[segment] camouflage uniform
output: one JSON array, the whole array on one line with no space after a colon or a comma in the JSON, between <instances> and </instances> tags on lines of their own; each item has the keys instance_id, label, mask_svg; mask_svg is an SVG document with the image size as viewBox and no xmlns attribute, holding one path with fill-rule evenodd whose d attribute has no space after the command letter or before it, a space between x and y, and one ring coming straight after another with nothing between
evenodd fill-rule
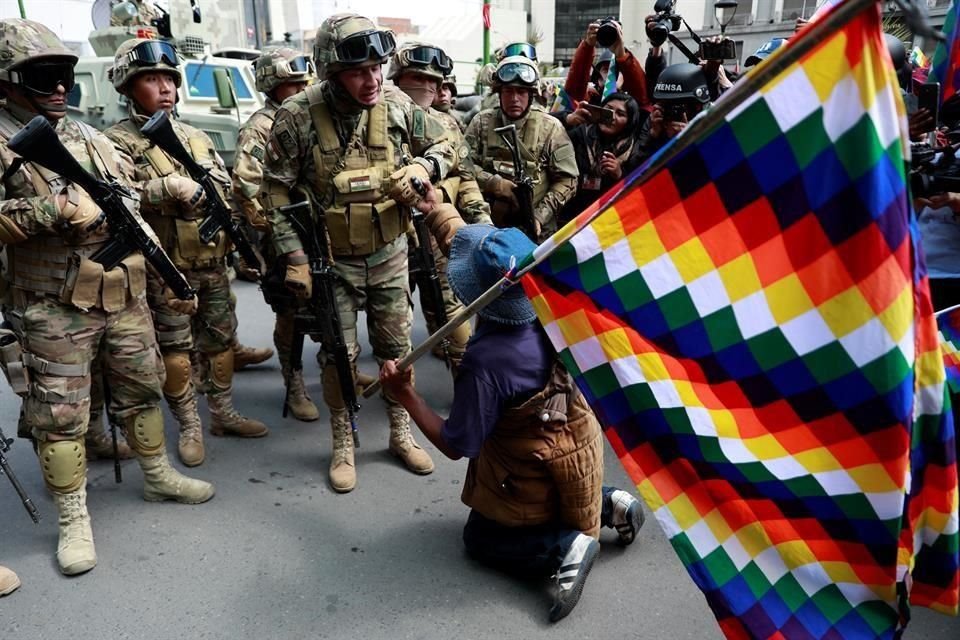
<instances>
[{"instance_id":1,"label":"camouflage uniform","mask_svg":"<svg viewBox=\"0 0 960 640\"><path fill-rule=\"evenodd\" d=\"M474 170L457 121L448 113L442 112L431 106L426 106L427 111L441 122L458 150L462 151L459 166L437 185L441 201L453 204L468 223L490 223L490 211L474 178ZM440 69L432 55L443 50L428 44L410 41L399 48L393 57L388 77L403 91L400 81L405 72L416 73L436 80L439 85L446 82L452 63L445 69ZM434 354L448 359L452 372L456 373L472 333L471 325L467 322L462 324L448 336L446 354L441 346L434 348ZM433 240L432 249L440 282L444 307L448 320L465 309L450 288L447 279L447 259ZM436 332L443 324L430 304L427 290L420 288L420 303L429 331ZM410 56L418 50L431 53L417 57L432 58L432 63L418 62ZM410 251L411 265L416 270L416 254L412 245ZM410 232L408 242L417 243L416 234ZM416 289L416 276L411 273L411 288Z\"/></svg>"},{"instance_id":2,"label":"camouflage uniform","mask_svg":"<svg viewBox=\"0 0 960 640\"><path fill-rule=\"evenodd\" d=\"M494 129L511 124L516 125L518 140L527 173L534 181L533 205L534 216L541 226L540 242L557 230L556 214L574 195L579 174L572 144L562 125L539 105L534 103L531 93L531 106L518 120L510 120L499 107L482 111L472 120L464 136L471 153L471 159L477 170L477 181L491 203L493 223L498 226L518 226L516 221L520 214L510 200L492 195L491 191L499 176L511 181L514 175L512 154ZM505 59L498 67L525 62L527 58L516 57ZM494 76L494 85L497 92L502 84ZM531 88L531 92L539 85L537 79Z\"/></svg>"},{"instance_id":3,"label":"camouflage uniform","mask_svg":"<svg viewBox=\"0 0 960 640\"><path fill-rule=\"evenodd\" d=\"M197 293L197 310L192 317L171 306L161 283L151 279L148 294L167 375L163 393L182 430L178 450L184 463L193 466L201 464L205 456L195 388L191 375L190 353L196 348L201 355L201 369L208 378L205 388L212 417L210 431L215 435L233 434L245 437L267 436L268 430L262 422L241 416L232 404L233 352L231 343L237 327L226 263L229 240L221 230L210 244L201 244L198 232L203 212L198 208L184 205L171 191L169 177L187 175L182 166L139 132L149 117L140 113L131 98L129 117L106 130L105 135L134 162L129 170L141 198L141 213L157 234L163 247ZM174 132L195 161L210 172L225 202L230 202L230 177L207 134L194 127L172 120ZM130 40L120 46L112 73L118 91L129 91L129 84L138 72L166 69L165 65L124 67L125 56L146 40Z\"/></svg>"},{"instance_id":4,"label":"camouflage uniform","mask_svg":"<svg viewBox=\"0 0 960 640\"><path fill-rule=\"evenodd\" d=\"M288 254L303 249L300 240L279 208L291 202L290 189L298 186L307 190L326 211L326 226L335 263L337 307L354 367L360 348L357 339L357 312L366 310L371 343L378 362L402 357L409 352L412 317L408 276L407 237L409 213L395 198L408 199L408 176L416 174L441 180L457 167L458 152L442 124L408 100L399 100L394 92L383 93L373 108L362 108L339 83L335 74L351 65L338 61L337 46L351 37L376 40L384 55L354 64L368 67L382 64L393 50L383 50L384 38L392 46L392 35L377 31L371 21L349 13L329 17L318 30L315 57L322 82L285 101L277 113L267 148L261 197L271 224L277 254ZM334 451L329 477L335 491L350 491L355 484L350 426L332 359L323 368L324 400L331 411ZM409 431L409 415L392 397L386 397L391 432L390 449L417 473L430 473L433 461L414 442ZM288 255L288 285L305 275L306 265L296 265ZM404 156L419 156L405 167Z\"/></svg>"},{"instance_id":5,"label":"camouflage uniform","mask_svg":"<svg viewBox=\"0 0 960 640\"><path fill-rule=\"evenodd\" d=\"M233 173L233 193L235 200L251 226L262 234L261 251L266 263L266 278L271 280L286 267L283 260L278 261L274 250L269 224L266 219L258 195L262 180L265 151L271 128L280 105L271 95L271 91L286 82L305 82L313 76L311 69L299 73L290 69L290 59L302 57L294 49L282 48L265 54L255 61L257 89L267 95L265 106L253 114L241 128L238 137L236 158ZM294 331L295 306L271 301L277 316L273 335L286 387L286 405L297 419L310 421L319 419L319 412L307 394L301 368L294 370L290 363Z\"/></svg>"},{"instance_id":6,"label":"camouflage uniform","mask_svg":"<svg viewBox=\"0 0 960 640\"><path fill-rule=\"evenodd\" d=\"M129 26L134 25L153 26L155 21L161 18L162 14L153 3L143 0L111 0L110 5L111 11L110 26ZM137 13L133 16L126 16L121 13L116 15L113 11L114 7L121 4L131 4L135 6Z\"/></svg>"},{"instance_id":7,"label":"camouflage uniform","mask_svg":"<svg viewBox=\"0 0 960 640\"><path fill-rule=\"evenodd\" d=\"M143 256L134 251L110 272L89 259L109 238L109 227L87 194L64 178L32 163L21 164L7 146L8 139L41 110L54 122L58 138L83 167L102 178L128 179L123 159L103 135L87 125L42 109L29 88L18 83L11 71L27 68L35 57L72 66L77 60L46 27L32 21L9 19L0 22L0 86L34 105L33 111L18 106L11 96L0 113L0 242L7 245L13 315L22 327L23 362L29 378L22 413L23 424L37 444L44 480L58 507L60 532L57 556L62 573L75 574L90 570L97 562L86 504L86 468L83 437L90 414L91 365L99 359L111 391L111 412L120 420L144 472L144 497L148 500L172 499L193 503L206 501L214 494L211 484L183 477L170 466L165 453L162 415L159 406L164 374L145 296L147 273ZM80 217L94 220L81 226L73 224ZM135 197L125 203L136 212Z\"/></svg>"}]
</instances>

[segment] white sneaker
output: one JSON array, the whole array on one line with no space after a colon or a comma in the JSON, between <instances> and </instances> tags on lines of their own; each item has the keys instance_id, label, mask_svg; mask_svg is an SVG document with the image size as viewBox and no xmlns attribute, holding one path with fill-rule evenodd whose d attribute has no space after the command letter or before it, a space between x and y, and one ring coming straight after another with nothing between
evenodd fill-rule
<instances>
[{"instance_id":1,"label":"white sneaker","mask_svg":"<svg viewBox=\"0 0 960 640\"><path fill-rule=\"evenodd\" d=\"M586 580L600 549L599 543L592 537L581 533L576 539L562 561L556 576L557 582L557 592L554 603L550 611L549 618L551 622L555 622L567 616L578 603Z\"/></svg>"},{"instance_id":2,"label":"white sneaker","mask_svg":"<svg viewBox=\"0 0 960 640\"><path fill-rule=\"evenodd\" d=\"M629 493L622 490L614 490L610 496L612 504L612 525L617 531L620 541L624 545L631 544L644 523L645 518L642 506L639 500Z\"/></svg>"}]
</instances>

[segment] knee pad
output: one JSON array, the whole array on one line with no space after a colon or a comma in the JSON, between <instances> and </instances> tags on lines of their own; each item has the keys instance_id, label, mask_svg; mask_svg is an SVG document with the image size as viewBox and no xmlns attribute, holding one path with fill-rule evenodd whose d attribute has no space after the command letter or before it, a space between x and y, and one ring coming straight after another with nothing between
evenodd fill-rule
<instances>
[{"instance_id":1,"label":"knee pad","mask_svg":"<svg viewBox=\"0 0 960 640\"><path fill-rule=\"evenodd\" d=\"M161 412L157 406L142 411L124 419L125 435L129 446L139 455L143 457L149 457L156 456L164 452L165 441L163 420Z\"/></svg>"},{"instance_id":2,"label":"knee pad","mask_svg":"<svg viewBox=\"0 0 960 640\"><path fill-rule=\"evenodd\" d=\"M191 381L191 362L189 353L183 352L173 352L162 355L166 374L166 379L163 388L163 393L168 396L177 397L181 397L188 391Z\"/></svg>"},{"instance_id":3,"label":"knee pad","mask_svg":"<svg viewBox=\"0 0 960 640\"><path fill-rule=\"evenodd\" d=\"M234 369L234 353L232 349L226 349L228 350L209 356L209 375L210 381L215 388L220 391L226 391L231 388Z\"/></svg>"},{"instance_id":4,"label":"knee pad","mask_svg":"<svg viewBox=\"0 0 960 640\"><path fill-rule=\"evenodd\" d=\"M38 443L38 454L45 484L52 491L58 493L71 493L80 489L84 486L86 475L86 463L84 442L82 436L78 439L53 441L45 440Z\"/></svg>"},{"instance_id":5,"label":"knee pad","mask_svg":"<svg viewBox=\"0 0 960 640\"><path fill-rule=\"evenodd\" d=\"M450 344L451 351L458 352L461 356L465 349L472 335L472 328L470 322L468 321L461 324L447 337Z\"/></svg>"}]
</instances>

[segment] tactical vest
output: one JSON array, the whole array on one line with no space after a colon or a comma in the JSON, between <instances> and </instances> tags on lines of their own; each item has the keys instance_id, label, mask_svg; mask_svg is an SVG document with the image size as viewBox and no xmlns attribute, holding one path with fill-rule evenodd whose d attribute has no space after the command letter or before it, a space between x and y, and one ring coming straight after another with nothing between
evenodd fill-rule
<instances>
[{"instance_id":1,"label":"tactical vest","mask_svg":"<svg viewBox=\"0 0 960 640\"><path fill-rule=\"evenodd\" d=\"M199 225L203 220L196 211L188 211L177 202L164 202L159 206L160 214L144 212L143 217L155 231L163 247L175 265L182 270L208 268L222 264L227 253L228 241L224 231L220 231L210 244L201 243L199 236ZM149 146L140 153L135 154L135 181L145 182L177 173L187 175L166 152L143 137L133 120L125 120L119 125ZM214 151L203 136L187 136L185 147L192 158L207 170L213 168ZM175 130L181 128L175 123Z\"/></svg>"},{"instance_id":2,"label":"tactical vest","mask_svg":"<svg viewBox=\"0 0 960 640\"><path fill-rule=\"evenodd\" d=\"M506 526L527 526L558 522L595 536L599 533L603 468L602 434L598 422L566 370L557 361L546 387L521 406L506 409L482 447L478 457L470 460L461 497L463 502L486 517Z\"/></svg>"},{"instance_id":3,"label":"tactical vest","mask_svg":"<svg viewBox=\"0 0 960 640\"><path fill-rule=\"evenodd\" d=\"M311 118L317 134L317 143L312 150L316 174L314 183L328 192L320 194L325 207L326 221L332 252L335 256L360 256L372 254L406 233L410 226L409 212L385 195L390 189L389 177L397 168L397 152L388 134L388 107L382 99L373 109L363 111L353 137L343 148L337 135L328 105L322 100L321 85L313 85L306 90ZM365 142L360 141L365 131Z\"/></svg>"},{"instance_id":4,"label":"tactical vest","mask_svg":"<svg viewBox=\"0 0 960 640\"><path fill-rule=\"evenodd\" d=\"M524 123L518 134L519 149L526 173L533 180L533 204L538 204L548 192L550 186L546 174L540 154L548 128L543 124L543 118L552 117L539 110L532 108L528 112ZM515 174L512 153L503 140L495 131L495 122L490 122L490 127L486 134L486 146L484 162L484 168L512 180ZM499 109L493 117L498 118L500 113Z\"/></svg>"},{"instance_id":5,"label":"tactical vest","mask_svg":"<svg viewBox=\"0 0 960 640\"><path fill-rule=\"evenodd\" d=\"M103 266L88 259L106 242L102 236L82 239L64 238L52 233L48 235L35 235L20 243L7 247L9 263L7 276L10 284L17 290L56 297L62 302L82 309L99 308L111 312L122 310L129 300L140 296L146 290L146 271L144 257L138 253L131 254L112 270L104 271ZM117 170L106 163L116 152L108 140L93 128L80 121L63 120L58 127L78 126L84 144L64 143L70 153L86 169L103 180L114 175ZM29 161L23 169L8 177L7 197L22 197L31 190L38 197L59 195L68 184L65 178ZM21 125L5 110L0 110L0 135L6 141L21 129ZM22 181L18 188L15 181Z\"/></svg>"}]
</instances>

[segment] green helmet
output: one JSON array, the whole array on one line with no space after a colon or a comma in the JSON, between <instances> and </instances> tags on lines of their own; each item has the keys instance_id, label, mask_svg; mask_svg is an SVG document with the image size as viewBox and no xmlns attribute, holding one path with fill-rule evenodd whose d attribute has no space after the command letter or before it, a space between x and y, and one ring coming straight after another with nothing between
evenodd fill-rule
<instances>
[{"instance_id":1,"label":"green helmet","mask_svg":"<svg viewBox=\"0 0 960 640\"><path fill-rule=\"evenodd\" d=\"M266 52L254 61L254 66L257 90L264 93L268 93L281 84L292 82L309 82L315 75L315 69L312 60L300 52L289 47L283 47Z\"/></svg>"},{"instance_id":2,"label":"green helmet","mask_svg":"<svg viewBox=\"0 0 960 640\"><path fill-rule=\"evenodd\" d=\"M140 74L159 71L167 72L173 76L175 84L179 88L182 82L182 78L179 68L179 58L175 47L167 41L141 38L127 40L121 44L116 51L114 64L109 71L109 77L118 92L123 93L130 80Z\"/></svg>"},{"instance_id":3,"label":"green helmet","mask_svg":"<svg viewBox=\"0 0 960 640\"><path fill-rule=\"evenodd\" d=\"M451 73L444 77L441 87L449 87L453 96L458 96L457 81L455 74Z\"/></svg>"},{"instance_id":4,"label":"green helmet","mask_svg":"<svg viewBox=\"0 0 960 640\"><path fill-rule=\"evenodd\" d=\"M392 32L388 30L379 30L370 19L351 13L342 13L328 17L319 28L316 35L314 50L314 59L317 69L318 78L324 80L347 68L385 64L396 48L396 43Z\"/></svg>"},{"instance_id":5,"label":"green helmet","mask_svg":"<svg viewBox=\"0 0 960 640\"><path fill-rule=\"evenodd\" d=\"M525 56L510 56L503 59L496 67L491 79L491 85L494 91L498 91L505 85L518 86L536 91L539 86L540 76L537 64Z\"/></svg>"},{"instance_id":6,"label":"green helmet","mask_svg":"<svg viewBox=\"0 0 960 640\"><path fill-rule=\"evenodd\" d=\"M441 48L428 44L416 42L408 42L397 48L392 58L387 78L395 82L405 70L415 71L442 82L446 74L452 72L453 62Z\"/></svg>"},{"instance_id":7,"label":"green helmet","mask_svg":"<svg viewBox=\"0 0 960 640\"><path fill-rule=\"evenodd\" d=\"M58 37L46 26L34 21L23 19L0 19L0 79L18 85L23 83L23 79L17 69L29 62L66 62L72 65L78 61L78 56L66 48Z\"/></svg>"}]
</instances>

